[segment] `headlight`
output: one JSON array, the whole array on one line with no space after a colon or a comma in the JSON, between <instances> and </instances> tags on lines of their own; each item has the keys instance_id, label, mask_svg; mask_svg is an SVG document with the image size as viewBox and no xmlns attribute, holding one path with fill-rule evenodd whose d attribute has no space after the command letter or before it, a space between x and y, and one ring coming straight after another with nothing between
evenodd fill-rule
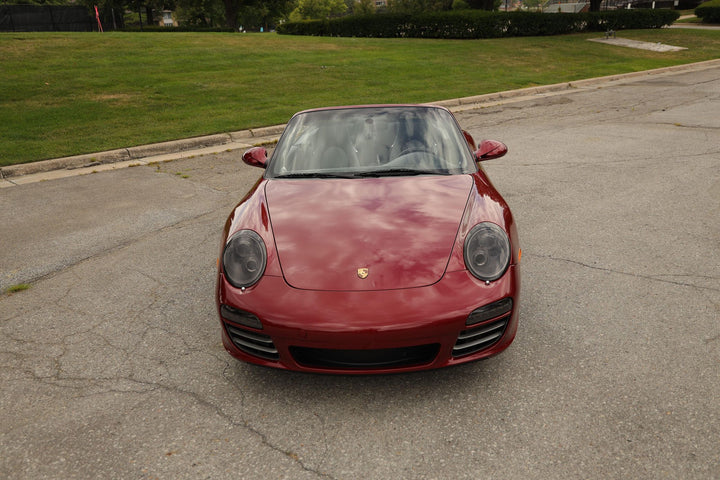
<instances>
[{"instance_id":1,"label":"headlight","mask_svg":"<svg viewBox=\"0 0 720 480\"><path fill-rule=\"evenodd\" d=\"M464 258L466 266L474 276L483 281L492 281L498 279L505 273L510 261L511 249L508 237L501 227L493 223L484 222L475 226L466 237L464 247Z\"/></svg>"},{"instance_id":2,"label":"headlight","mask_svg":"<svg viewBox=\"0 0 720 480\"><path fill-rule=\"evenodd\" d=\"M243 288L248 287L254 284L260 279L264 272L267 259L266 249L263 241L259 235L255 232L250 230L241 230L233 235L227 243L223 253L223 270L227 279L231 285L237 288Z\"/></svg>"}]
</instances>

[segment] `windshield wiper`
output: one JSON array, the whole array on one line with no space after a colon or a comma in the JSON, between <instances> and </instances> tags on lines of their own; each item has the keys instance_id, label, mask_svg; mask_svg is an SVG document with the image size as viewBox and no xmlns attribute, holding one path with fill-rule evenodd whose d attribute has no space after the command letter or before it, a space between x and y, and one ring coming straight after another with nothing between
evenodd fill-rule
<instances>
[{"instance_id":1,"label":"windshield wiper","mask_svg":"<svg viewBox=\"0 0 720 480\"><path fill-rule=\"evenodd\" d=\"M337 173L321 172L295 172L293 173L278 174L270 178L279 179L304 178L354 178L355 174L338 172Z\"/></svg>"},{"instance_id":2,"label":"windshield wiper","mask_svg":"<svg viewBox=\"0 0 720 480\"><path fill-rule=\"evenodd\" d=\"M389 169L360 172L356 173L355 176L360 177L373 177L396 176L430 175L449 175L449 172L441 170L422 170L406 168L397 168L393 169Z\"/></svg>"}]
</instances>

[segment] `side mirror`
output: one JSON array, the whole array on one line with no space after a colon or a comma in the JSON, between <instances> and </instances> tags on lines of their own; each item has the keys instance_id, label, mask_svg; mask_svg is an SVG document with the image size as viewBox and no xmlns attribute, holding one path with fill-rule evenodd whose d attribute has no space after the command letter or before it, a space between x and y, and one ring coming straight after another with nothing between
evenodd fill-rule
<instances>
[{"instance_id":1,"label":"side mirror","mask_svg":"<svg viewBox=\"0 0 720 480\"><path fill-rule=\"evenodd\" d=\"M466 140L472 151L475 151L477 147L473 137L472 137L470 133L464 130L462 130L462 132Z\"/></svg>"},{"instance_id":2,"label":"side mirror","mask_svg":"<svg viewBox=\"0 0 720 480\"><path fill-rule=\"evenodd\" d=\"M476 162L499 158L505 155L508 150L506 145L501 142L493 140L483 140L475 153Z\"/></svg>"},{"instance_id":3,"label":"side mirror","mask_svg":"<svg viewBox=\"0 0 720 480\"><path fill-rule=\"evenodd\" d=\"M248 150L243 154L242 159L246 164L255 167L266 168L267 164L267 152L265 148L261 147L255 147Z\"/></svg>"}]
</instances>

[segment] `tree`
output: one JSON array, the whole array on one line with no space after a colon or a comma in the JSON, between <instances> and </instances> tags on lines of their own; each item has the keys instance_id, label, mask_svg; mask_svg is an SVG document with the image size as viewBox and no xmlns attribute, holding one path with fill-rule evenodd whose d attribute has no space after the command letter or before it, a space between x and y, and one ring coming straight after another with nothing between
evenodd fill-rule
<instances>
[{"instance_id":1,"label":"tree","mask_svg":"<svg viewBox=\"0 0 720 480\"><path fill-rule=\"evenodd\" d=\"M100 20L105 30L109 30L117 28L120 29L125 27L124 16L126 10L133 9L133 4L126 0L84 0L78 3L85 6L94 18L95 15L94 8L97 4Z\"/></svg>"},{"instance_id":2,"label":"tree","mask_svg":"<svg viewBox=\"0 0 720 480\"><path fill-rule=\"evenodd\" d=\"M181 24L194 26L211 27L221 25L237 30L241 21L246 25L268 28L287 16L294 7L294 0L79 0L92 11L94 5L98 5L102 24L111 26L115 24L118 28L123 28L125 24L123 16L126 10L135 13L127 20L133 24L141 17L143 26L154 23L153 17L164 10L176 10L178 19Z\"/></svg>"},{"instance_id":3,"label":"tree","mask_svg":"<svg viewBox=\"0 0 720 480\"><path fill-rule=\"evenodd\" d=\"M534 9L540 11L543 3L544 3L544 0L523 0L523 5L525 6L529 9Z\"/></svg>"},{"instance_id":4,"label":"tree","mask_svg":"<svg viewBox=\"0 0 720 480\"><path fill-rule=\"evenodd\" d=\"M23 5L65 5L69 4L67 0L5 0L1 3L5 4L14 5L18 4Z\"/></svg>"},{"instance_id":5,"label":"tree","mask_svg":"<svg viewBox=\"0 0 720 480\"><path fill-rule=\"evenodd\" d=\"M469 4L464 0L453 0L452 7L453 10L465 10L470 8Z\"/></svg>"},{"instance_id":6,"label":"tree","mask_svg":"<svg viewBox=\"0 0 720 480\"><path fill-rule=\"evenodd\" d=\"M242 6L243 0L222 0L223 5L225 14L225 26L234 30L237 30L239 25L239 14L241 6Z\"/></svg>"},{"instance_id":7,"label":"tree","mask_svg":"<svg viewBox=\"0 0 720 480\"><path fill-rule=\"evenodd\" d=\"M195 25L209 26L224 25L235 30L241 25L245 28L256 28L263 27L267 29L276 24L279 20L287 17L294 7L294 0L174 0L177 2L180 22Z\"/></svg>"},{"instance_id":8,"label":"tree","mask_svg":"<svg viewBox=\"0 0 720 480\"><path fill-rule=\"evenodd\" d=\"M365 15L375 13L376 9L374 0L360 0L354 1L350 0L352 4L349 8L353 14L360 15Z\"/></svg>"},{"instance_id":9,"label":"tree","mask_svg":"<svg viewBox=\"0 0 720 480\"><path fill-rule=\"evenodd\" d=\"M450 10L452 7L452 0L391 0L388 4L388 8L391 12L404 13L420 13L425 12Z\"/></svg>"},{"instance_id":10,"label":"tree","mask_svg":"<svg viewBox=\"0 0 720 480\"><path fill-rule=\"evenodd\" d=\"M225 24L225 12L221 3L217 0L177 0L177 9L176 13L179 23L186 25L206 27L213 27Z\"/></svg>"},{"instance_id":11,"label":"tree","mask_svg":"<svg viewBox=\"0 0 720 480\"><path fill-rule=\"evenodd\" d=\"M500 7L501 0L466 0L470 6L470 8L477 9L492 11L496 10Z\"/></svg>"},{"instance_id":12,"label":"tree","mask_svg":"<svg viewBox=\"0 0 720 480\"><path fill-rule=\"evenodd\" d=\"M298 3L297 11L302 18L307 19L317 19L328 18L332 16L338 16L346 12L347 6L343 0L299 0Z\"/></svg>"},{"instance_id":13,"label":"tree","mask_svg":"<svg viewBox=\"0 0 720 480\"><path fill-rule=\"evenodd\" d=\"M239 17L242 28L258 30L261 26L267 31L274 27L280 20L287 18L289 14L295 6L294 0L264 0L241 6Z\"/></svg>"}]
</instances>

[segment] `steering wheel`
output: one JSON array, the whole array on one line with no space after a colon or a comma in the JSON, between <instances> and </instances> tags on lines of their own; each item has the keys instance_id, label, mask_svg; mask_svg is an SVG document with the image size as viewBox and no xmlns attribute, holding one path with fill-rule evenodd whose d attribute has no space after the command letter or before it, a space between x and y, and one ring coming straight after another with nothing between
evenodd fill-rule
<instances>
[{"instance_id":1,"label":"steering wheel","mask_svg":"<svg viewBox=\"0 0 720 480\"><path fill-rule=\"evenodd\" d=\"M424 147L418 146L406 148L392 160L385 165L388 166L401 167L399 166L416 167L430 169L434 169L443 168L443 162L441 158L431 151ZM421 156L411 156L414 154L418 154Z\"/></svg>"},{"instance_id":2,"label":"steering wheel","mask_svg":"<svg viewBox=\"0 0 720 480\"><path fill-rule=\"evenodd\" d=\"M413 153L426 153L434 156L434 154L425 148L423 147L418 146L414 147L411 146L401 151L398 155L398 157L400 157Z\"/></svg>"},{"instance_id":3,"label":"steering wheel","mask_svg":"<svg viewBox=\"0 0 720 480\"><path fill-rule=\"evenodd\" d=\"M426 153L424 152L431 153L427 149L425 145L421 142L417 140L412 140L405 144L403 148L398 155L398 158L408 154L413 153Z\"/></svg>"}]
</instances>

